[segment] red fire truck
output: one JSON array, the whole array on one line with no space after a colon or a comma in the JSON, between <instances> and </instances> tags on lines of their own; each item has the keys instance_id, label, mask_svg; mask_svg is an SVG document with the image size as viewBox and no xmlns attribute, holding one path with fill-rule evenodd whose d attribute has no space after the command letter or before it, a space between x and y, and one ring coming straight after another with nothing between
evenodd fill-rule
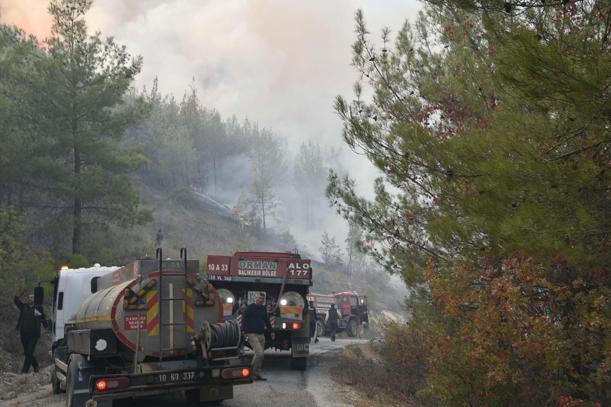
<instances>
[{"instance_id":1,"label":"red fire truck","mask_svg":"<svg viewBox=\"0 0 611 407\"><path fill-rule=\"evenodd\" d=\"M266 298L266 305L275 338L266 337L266 348L273 348L291 351L291 365L293 369L306 370L309 351L309 318L306 305L306 297L312 284L312 272L309 259L302 259L300 255L295 253L263 252L237 252L232 256L208 255L207 272L208 278L214 285L224 304L223 311L225 319L240 319L243 311L261 292Z\"/></svg>"},{"instance_id":2,"label":"red fire truck","mask_svg":"<svg viewBox=\"0 0 611 407\"><path fill-rule=\"evenodd\" d=\"M369 320L368 319L367 296L360 296L357 292L351 291L345 292L335 292L332 294L322 294L312 293L307 296L308 301L313 303L317 311L317 333L320 337L327 332L325 321L326 314L331 304L335 304L340 316L337 332L347 331L348 336L353 337L357 336L359 326L368 327Z\"/></svg>"}]
</instances>

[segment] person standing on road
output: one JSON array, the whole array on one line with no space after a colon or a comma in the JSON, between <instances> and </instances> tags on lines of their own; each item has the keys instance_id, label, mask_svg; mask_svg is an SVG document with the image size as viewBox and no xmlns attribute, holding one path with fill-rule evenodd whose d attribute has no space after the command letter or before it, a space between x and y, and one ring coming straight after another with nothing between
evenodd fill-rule
<instances>
[{"instance_id":1,"label":"person standing on road","mask_svg":"<svg viewBox=\"0 0 611 407\"><path fill-rule=\"evenodd\" d=\"M18 322L16 329L20 332L22 346L23 346L25 358L21 373L28 373L31 365L36 373L39 371L39 365L34 356L35 347L40 337L41 331L40 327L41 323L46 329L48 326L42 307L34 305L34 294L29 294L23 303L19 296L14 296L14 302L20 312Z\"/></svg>"},{"instance_id":2,"label":"person standing on road","mask_svg":"<svg viewBox=\"0 0 611 407\"><path fill-rule=\"evenodd\" d=\"M336 308L334 304L331 304L326 316L326 324L330 332L331 341L335 341L336 337L336 333L338 326L339 315Z\"/></svg>"},{"instance_id":3,"label":"person standing on road","mask_svg":"<svg viewBox=\"0 0 611 407\"><path fill-rule=\"evenodd\" d=\"M265 341L265 331L269 332L272 340L274 339L275 335L272 330L265 305L265 295L259 294L256 298L256 302L247 306L242 319L243 329L250 345L255 354L252 363L252 367L253 379L263 381L268 380L261 375L261 369L264 357Z\"/></svg>"},{"instance_id":4,"label":"person standing on road","mask_svg":"<svg viewBox=\"0 0 611 407\"><path fill-rule=\"evenodd\" d=\"M318 341L316 326L317 326L317 312L315 307L313 303L311 302L310 302L308 310L309 316L309 329L310 343L314 338L314 343L317 343Z\"/></svg>"}]
</instances>

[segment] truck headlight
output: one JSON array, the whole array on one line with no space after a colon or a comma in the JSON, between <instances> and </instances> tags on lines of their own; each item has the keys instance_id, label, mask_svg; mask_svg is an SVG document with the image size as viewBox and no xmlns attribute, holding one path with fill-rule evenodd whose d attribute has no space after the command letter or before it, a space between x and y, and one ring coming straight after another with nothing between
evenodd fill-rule
<instances>
[{"instance_id":1,"label":"truck headlight","mask_svg":"<svg viewBox=\"0 0 611 407\"><path fill-rule=\"evenodd\" d=\"M281 306L299 307L304 308L305 306L305 302L303 298L299 293L290 291L285 293L284 293L279 302Z\"/></svg>"},{"instance_id":2,"label":"truck headlight","mask_svg":"<svg viewBox=\"0 0 611 407\"><path fill-rule=\"evenodd\" d=\"M222 289L218 289L217 291L222 301L222 303L227 304L233 304L235 299L235 298L233 294L230 290L223 288Z\"/></svg>"},{"instance_id":3,"label":"truck headlight","mask_svg":"<svg viewBox=\"0 0 611 407\"><path fill-rule=\"evenodd\" d=\"M108 343L105 339L101 338L97 340L95 344L95 349L100 352L101 352L107 349L108 345Z\"/></svg>"}]
</instances>

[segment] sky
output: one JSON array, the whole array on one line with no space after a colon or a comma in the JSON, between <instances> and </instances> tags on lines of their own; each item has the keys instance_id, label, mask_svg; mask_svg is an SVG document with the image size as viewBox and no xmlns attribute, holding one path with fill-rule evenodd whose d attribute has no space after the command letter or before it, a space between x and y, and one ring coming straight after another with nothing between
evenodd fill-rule
<instances>
[{"instance_id":1,"label":"sky","mask_svg":"<svg viewBox=\"0 0 611 407\"><path fill-rule=\"evenodd\" d=\"M179 99L189 87L195 87L204 105L218 110L224 118L234 115L241 119L246 117L286 138L293 152L303 141L312 140L324 146L341 148L342 166L357 180L360 192L371 196L373 179L379 174L364 157L352 153L342 142L342 123L333 110L334 99L338 95L352 97L352 87L357 76L351 65L351 46L354 40L354 15L357 9L363 9L370 31L377 37L383 27L388 26L396 33L406 19L414 19L421 5L415 0L96 0L86 17L91 31L101 31L104 36L112 36L132 53L144 57L144 66L136 82L137 87L150 86L157 76L161 91L172 93ZM0 22L17 25L40 39L50 34L50 20L46 11L48 0L0 0Z\"/></svg>"}]
</instances>

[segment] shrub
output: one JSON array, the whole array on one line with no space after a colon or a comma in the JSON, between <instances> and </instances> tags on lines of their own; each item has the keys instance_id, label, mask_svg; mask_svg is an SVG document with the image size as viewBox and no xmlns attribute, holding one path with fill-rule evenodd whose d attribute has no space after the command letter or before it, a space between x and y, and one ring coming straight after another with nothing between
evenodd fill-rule
<instances>
[{"instance_id":1,"label":"shrub","mask_svg":"<svg viewBox=\"0 0 611 407\"><path fill-rule=\"evenodd\" d=\"M434 307L445 322L427 338L432 352L430 362L431 372L427 379L426 395L435 398L445 405L466 404L470 405L485 404L489 406L522 405L549 405L581 399L609 404L611 383L609 374L611 347L608 335L611 331L609 295L605 274L594 270L576 278L559 263L553 271L523 256L515 256L505 261L498 267L490 267L482 273L463 267L447 274L431 266L427 275L431 287Z\"/></svg>"}]
</instances>

